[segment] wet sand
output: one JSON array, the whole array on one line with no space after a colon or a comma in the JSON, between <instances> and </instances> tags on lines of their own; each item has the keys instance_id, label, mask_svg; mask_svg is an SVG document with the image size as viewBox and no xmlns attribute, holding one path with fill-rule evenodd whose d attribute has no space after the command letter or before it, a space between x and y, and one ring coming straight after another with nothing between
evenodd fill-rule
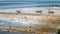
<instances>
[{"instance_id":1,"label":"wet sand","mask_svg":"<svg viewBox=\"0 0 60 34\"><path fill-rule=\"evenodd\" d=\"M0 13L0 19L3 18L6 20L11 21L12 23L15 22L20 23L19 22L26 24L29 24L31 26L27 27L21 27L17 26L19 27L15 27L11 26L13 27L8 27L0 26L1 31L2 30L5 29L11 31L26 32L27 32L39 34L53 34L55 31L56 33L59 28L60 24L60 15L48 14L49 15L43 14L27 14L15 13ZM4 16L3 17L3 15L4 15ZM17 21L18 19L18 22Z\"/></svg>"}]
</instances>

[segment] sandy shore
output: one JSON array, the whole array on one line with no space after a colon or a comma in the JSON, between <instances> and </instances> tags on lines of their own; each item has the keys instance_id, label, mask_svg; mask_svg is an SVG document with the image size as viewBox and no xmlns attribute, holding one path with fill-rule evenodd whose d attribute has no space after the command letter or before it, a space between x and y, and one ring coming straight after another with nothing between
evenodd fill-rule
<instances>
[{"instance_id":1,"label":"sandy shore","mask_svg":"<svg viewBox=\"0 0 60 34\"><path fill-rule=\"evenodd\" d=\"M28 14L22 13L24 14L18 13L0 13L0 19L3 19L8 20L12 22L17 22L18 19L18 23L19 22L27 24L28 24L32 25L28 28L23 28L25 27L22 28L18 27L20 28L15 27L11 27L5 28L6 29L11 31L12 30L20 31L25 32L35 32L39 34L41 33L42 34L52 34L58 30L60 25L60 15L48 14L49 15L43 14ZM4 29L4 28L5 27L0 27L0 29ZM31 28L30 29L30 27L31 27Z\"/></svg>"}]
</instances>

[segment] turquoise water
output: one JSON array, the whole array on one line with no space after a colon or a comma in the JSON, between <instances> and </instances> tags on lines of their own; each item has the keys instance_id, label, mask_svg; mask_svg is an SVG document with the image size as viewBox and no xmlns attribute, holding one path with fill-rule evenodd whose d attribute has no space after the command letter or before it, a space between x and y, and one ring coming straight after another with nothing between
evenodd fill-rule
<instances>
[{"instance_id":1,"label":"turquoise water","mask_svg":"<svg viewBox=\"0 0 60 34\"><path fill-rule=\"evenodd\" d=\"M0 1L0 8L14 8L27 7L33 7L46 6L52 5L55 6L60 6L60 1Z\"/></svg>"}]
</instances>

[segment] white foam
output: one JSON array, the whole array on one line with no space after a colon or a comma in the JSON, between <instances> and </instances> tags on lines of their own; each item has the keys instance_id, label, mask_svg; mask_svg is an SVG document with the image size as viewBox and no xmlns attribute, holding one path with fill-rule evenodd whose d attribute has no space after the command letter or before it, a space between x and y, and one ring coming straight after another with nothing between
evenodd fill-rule
<instances>
[{"instance_id":1,"label":"white foam","mask_svg":"<svg viewBox=\"0 0 60 34\"><path fill-rule=\"evenodd\" d=\"M0 9L0 12L16 12L17 10L22 12L20 13L36 13L36 11L41 11L42 9L42 14L48 14L49 9L48 11L49 8L48 7L32 7L30 8L14 8L4 9ZM55 12L53 13L56 14L60 14L60 9L59 11L60 8L58 7L50 7L50 9L53 9L51 11Z\"/></svg>"}]
</instances>

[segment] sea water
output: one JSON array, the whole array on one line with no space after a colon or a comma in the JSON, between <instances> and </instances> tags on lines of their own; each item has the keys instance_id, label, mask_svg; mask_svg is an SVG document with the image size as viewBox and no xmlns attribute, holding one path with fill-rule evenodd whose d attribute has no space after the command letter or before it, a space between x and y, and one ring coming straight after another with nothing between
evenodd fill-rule
<instances>
[{"instance_id":1,"label":"sea water","mask_svg":"<svg viewBox=\"0 0 60 34\"><path fill-rule=\"evenodd\" d=\"M0 8L14 8L27 7L31 7L38 6L36 7L43 5L41 6L48 5L60 5L60 1L0 1Z\"/></svg>"}]
</instances>

